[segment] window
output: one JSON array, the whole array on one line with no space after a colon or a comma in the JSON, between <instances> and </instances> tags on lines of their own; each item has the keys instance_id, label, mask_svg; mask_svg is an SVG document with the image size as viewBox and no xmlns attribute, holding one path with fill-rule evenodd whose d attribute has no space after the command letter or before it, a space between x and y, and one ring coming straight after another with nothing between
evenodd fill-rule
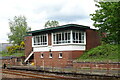
<instances>
[{"instance_id":1,"label":"window","mask_svg":"<svg viewBox=\"0 0 120 80\"><path fill-rule=\"evenodd\" d=\"M53 56L51 52L49 55L49 58L52 58Z\"/></svg>"},{"instance_id":2,"label":"window","mask_svg":"<svg viewBox=\"0 0 120 80\"><path fill-rule=\"evenodd\" d=\"M59 44L66 43L70 43L70 31L65 31L67 32L63 32L53 33L53 44Z\"/></svg>"},{"instance_id":3,"label":"window","mask_svg":"<svg viewBox=\"0 0 120 80\"><path fill-rule=\"evenodd\" d=\"M41 34L43 35L38 35L33 37L34 41L34 45L47 45L47 34Z\"/></svg>"},{"instance_id":4,"label":"window","mask_svg":"<svg viewBox=\"0 0 120 80\"><path fill-rule=\"evenodd\" d=\"M44 54L42 52L40 57L43 58L44 58Z\"/></svg>"},{"instance_id":5,"label":"window","mask_svg":"<svg viewBox=\"0 0 120 80\"><path fill-rule=\"evenodd\" d=\"M69 31L65 31L61 32L53 33L53 44L58 44L71 43L85 43L84 38L85 36L83 31L73 30Z\"/></svg>"},{"instance_id":6,"label":"window","mask_svg":"<svg viewBox=\"0 0 120 80\"><path fill-rule=\"evenodd\" d=\"M59 58L62 58L62 53L59 53Z\"/></svg>"},{"instance_id":7,"label":"window","mask_svg":"<svg viewBox=\"0 0 120 80\"><path fill-rule=\"evenodd\" d=\"M72 34L73 34L72 39L73 37L73 43L84 43L84 32L78 31L73 31Z\"/></svg>"}]
</instances>

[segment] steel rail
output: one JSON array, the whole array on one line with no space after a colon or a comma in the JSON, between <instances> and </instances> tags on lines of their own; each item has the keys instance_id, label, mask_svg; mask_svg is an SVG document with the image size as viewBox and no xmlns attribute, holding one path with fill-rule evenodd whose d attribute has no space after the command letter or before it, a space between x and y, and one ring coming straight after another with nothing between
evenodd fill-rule
<instances>
[{"instance_id":1,"label":"steel rail","mask_svg":"<svg viewBox=\"0 0 120 80\"><path fill-rule=\"evenodd\" d=\"M74 80L76 78L70 77L58 76L48 75L42 74L38 74L31 72L33 73L29 72L22 71L14 70L10 70L4 69L3 68L2 73L9 74L17 75L29 77L34 78L38 78L51 79L55 80L56 79L73 79Z\"/></svg>"}]
</instances>

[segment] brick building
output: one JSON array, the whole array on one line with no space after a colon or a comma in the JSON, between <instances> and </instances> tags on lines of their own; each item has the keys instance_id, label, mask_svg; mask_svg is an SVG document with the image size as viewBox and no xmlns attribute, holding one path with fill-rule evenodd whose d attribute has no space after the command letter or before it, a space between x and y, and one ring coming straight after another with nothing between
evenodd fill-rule
<instances>
[{"instance_id":1,"label":"brick building","mask_svg":"<svg viewBox=\"0 0 120 80\"><path fill-rule=\"evenodd\" d=\"M25 55L26 57L25 62L30 61L34 62L36 66L52 66L56 67L63 66L63 67L68 66L68 61L73 60L79 57L83 54L84 51L88 50L97 46L101 43L100 42L98 34L95 29L91 29L90 27L76 24L66 24L68 25L64 25L55 27L47 28L39 30L31 31L27 33L30 34L25 37ZM60 63L64 63L62 64L60 66Z\"/></svg>"}]
</instances>

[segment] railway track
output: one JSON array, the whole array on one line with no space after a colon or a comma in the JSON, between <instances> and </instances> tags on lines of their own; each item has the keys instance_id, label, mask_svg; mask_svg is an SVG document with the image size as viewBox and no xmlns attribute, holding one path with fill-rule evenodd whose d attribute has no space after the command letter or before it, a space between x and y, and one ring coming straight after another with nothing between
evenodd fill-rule
<instances>
[{"instance_id":1,"label":"railway track","mask_svg":"<svg viewBox=\"0 0 120 80\"><path fill-rule=\"evenodd\" d=\"M43 80L90 80L88 79L95 80L120 80L120 78L114 77L99 77L101 76L97 77L93 76L94 77L89 76L85 75L87 76L75 77L66 76L56 75L46 74L45 72L45 74L40 72L26 71L16 70L6 69L2 69L2 73L0 70L0 73L6 74L10 75L8 74L13 75L20 76L26 78L25 80L28 80L32 78L32 79L36 78L36 80L40 80L38 79Z\"/></svg>"},{"instance_id":2,"label":"railway track","mask_svg":"<svg viewBox=\"0 0 120 80\"><path fill-rule=\"evenodd\" d=\"M28 73L28 71L24 71L14 70L2 69L2 73L7 74L9 74L21 76L32 78L38 78L43 79L56 80L60 80L58 79L62 80L60 79L64 80L68 80L70 79L75 80L79 80L73 77L68 77L55 75L50 75L44 74L34 73L29 71Z\"/></svg>"}]
</instances>

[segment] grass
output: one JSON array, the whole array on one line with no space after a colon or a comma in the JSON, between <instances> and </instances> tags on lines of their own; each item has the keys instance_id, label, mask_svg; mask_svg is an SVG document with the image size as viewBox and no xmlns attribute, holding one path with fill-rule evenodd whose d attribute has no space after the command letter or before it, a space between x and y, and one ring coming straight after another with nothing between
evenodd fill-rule
<instances>
[{"instance_id":1,"label":"grass","mask_svg":"<svg viewBox=\"0 0 120 80\"><path fill-rule=\"evenodd\" d=\"M104 62L108 61L115 62L119 62L120 54L120 53L119 47L120 45L118 45L104 44L106 45L102 45L97 47L85 52L85 53L76 60L77 62L84 61L94 62L98 62L103 61L101 62L106 61Z\"/></svg>"},{"instance_id":2,"label":"grass","mask_svg":"<svg viewBox=\"0 0 120 80\"><path fill-rule=\"evenodd\" d=\"M0 52L1 56L5 56L3 57L8 56L14 56L19 57L24 56L24 51L19 51L15 53L9 54L9 53L5 51L1 51L3 52Z\"/></svg>"},{"instance_id":3,"label":"grass","mask_svg":"<svg viewBox=\"0 0 120 80\"><path fill-rule=\"evenodd\" d=\"M2 54L2 56L16 56L17 57L24 56L24 53L14 53L12 54Z\"/></svg>"}]
</instances>

